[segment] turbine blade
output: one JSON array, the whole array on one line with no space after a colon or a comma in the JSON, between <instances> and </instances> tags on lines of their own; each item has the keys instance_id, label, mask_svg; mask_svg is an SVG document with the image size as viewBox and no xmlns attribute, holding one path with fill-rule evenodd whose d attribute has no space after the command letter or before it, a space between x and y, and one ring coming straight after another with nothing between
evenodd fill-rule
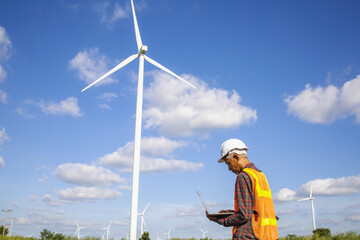
<instances>
[{"instance_id":1,"label":"turbine blade","mask_svg":"<svg viewBox=\"0 0 360 240\"><path fill-rule=\"evenodd\" d=\"M115 67L111 70L109 71L101 77L86 87L80 92L82 92L86 90L95 84L107 77L116 71L125 66L129 63L136 59L138 56L138 54L135 54L130 56Z\"/></svg>"},{"instance_id":2,"label":"turbine blade","mask_svg":"<svg viewBox=\"0 0 360 240\"><path fill-rule=\"evenodd\" d=\"M310 198L307 198L298 200L296 201L303 201L310 200Z\"/></svg>"},{"instance_id":3,"label":"turbine blade","mask_svg":"<svg viewBox=\"0 0 360 240\"><path fill-rule=\"evenodd\" d=\"M142 42L139 29L138 26L137 20L136 16L135 11L133 0L131 0L132 11L133 15L134 25L136 38L138 50L140 50L141 46L142 46Z\"/></svg>"},{"instance_id":4,"label":"turbine blade","mask_svg":"<svg viewBox=\"0 0 360 240\"><path fill-rule=\"evenodd\" d=\"M190 86L195 89L198 89L193 85L176 74L171 71L154 60L150 58L145 55L144 54L145 59L150 63L166 72L182 81Z\"/></svg>"},{"instance_id":5,"label":"turbine blade","mask_svg":"<svg viewBox=\"0 0 360 240\"><path fill-rule=\"evenodd\" d=\"M310 197L311 199L312 195L312 189L313 191L312 187L312 184L311 184Z\"/></svg>"},{"instance_id":6,"label":"turbine blade","mask_svg":"<svg viewBox=\"0 0 360 240\"><path fill-rule=\"evenodd\" d=\"M148 207L150 203L151 202L149 202L143 211L142 214L144 214Z\"/></svg>"}]
</instances>

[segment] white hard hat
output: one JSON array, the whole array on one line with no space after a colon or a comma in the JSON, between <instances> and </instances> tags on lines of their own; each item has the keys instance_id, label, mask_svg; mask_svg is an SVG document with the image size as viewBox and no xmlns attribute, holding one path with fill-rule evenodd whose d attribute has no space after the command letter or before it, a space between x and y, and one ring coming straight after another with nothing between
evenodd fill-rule
<instances>
[{"instance_id":1,"label":"white hard hat","mask_svg":"<svg viewBox=\"0 0 360 240\"><path fill-rule=\"evenodd\" d=\"M225 161L223 158L227 155L234 152L240 154L246 154L246 153L248 150L248 148L241 140L237 139L229 139L222 144L220 151L220 156L221 156L218 162L221 163Z\"/></svg>"}]
</instances>

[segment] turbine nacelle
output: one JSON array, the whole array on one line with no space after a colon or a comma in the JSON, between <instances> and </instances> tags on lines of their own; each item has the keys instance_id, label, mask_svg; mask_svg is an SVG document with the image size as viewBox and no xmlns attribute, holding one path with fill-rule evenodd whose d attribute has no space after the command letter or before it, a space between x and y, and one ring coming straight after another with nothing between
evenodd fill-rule
<instances>
[{"instance_id":1,"label":"turbine nacelle","mask_svg":"<svg viewBox=\"0 0 360 240\"><path fill-rule=\"evenodd\" d=\"M139 54L145 54L147 52L148 48L148 46L144 45L142 45L139 50Z\"/></svg>"}]
</instances>

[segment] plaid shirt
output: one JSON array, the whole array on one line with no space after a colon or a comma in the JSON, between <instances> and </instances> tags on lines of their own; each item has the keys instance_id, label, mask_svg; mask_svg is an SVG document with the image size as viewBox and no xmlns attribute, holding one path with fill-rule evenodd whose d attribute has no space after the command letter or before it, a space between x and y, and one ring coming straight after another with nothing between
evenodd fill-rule
<instances>
[{"instance_id":1,"label":"plaid shirt","mask_svg":"<svg viewBox=\"0 0 360 240\"><path fill-rule=\"evenodd\" d=\"M254 194L252 190L252 183L251 179L248 174L242 171L237 176L235 187L235 193L238 200L239 211L229 217L218 220L218 223L226 227L233 226L238 226L237 230L233 235L233 239L257 239L254 234L251 222L252 215L253 211L254 201ZM261 170L257 169L253 163L249 163L245 168L251 168L259 171Z\"/></svg>"}]
</instances>

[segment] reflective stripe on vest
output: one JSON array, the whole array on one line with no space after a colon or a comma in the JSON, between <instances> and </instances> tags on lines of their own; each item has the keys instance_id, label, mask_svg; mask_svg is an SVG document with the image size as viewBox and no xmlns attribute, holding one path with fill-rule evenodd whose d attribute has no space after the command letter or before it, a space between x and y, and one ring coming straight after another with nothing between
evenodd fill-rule
<instances>
[{"instance_id":1,"label":"reflective stripe on vest","mask_svg":"<svg viewBox=\"0 0 360 240\"><path fill-rule=\"evenodd\" d=\"M261 224L262 226L271 225L276 226L277 224L277 220L272 218L264 218L262 219L261 220Z\"/></svg>"},{"instance_id":2,"label":"reflective stripe on vest","mask_svg":"<svg viewBox=\"0 0 360 240\"><path fill-rule=\"evenodd\" d=\"M252 171L248 171L249 168L245 168L247 169L242 170L249 174L254 178L256 179L256 188L258 192L258 196L260 197L264 197L271 198L272 200L271 191L272 190L266 191L267 190L262 190L259 184L259 180L257 175ZM266 180L267 183L267 181L266 176L262 173L260 172Z\"/></svg>"}]
</instances>

